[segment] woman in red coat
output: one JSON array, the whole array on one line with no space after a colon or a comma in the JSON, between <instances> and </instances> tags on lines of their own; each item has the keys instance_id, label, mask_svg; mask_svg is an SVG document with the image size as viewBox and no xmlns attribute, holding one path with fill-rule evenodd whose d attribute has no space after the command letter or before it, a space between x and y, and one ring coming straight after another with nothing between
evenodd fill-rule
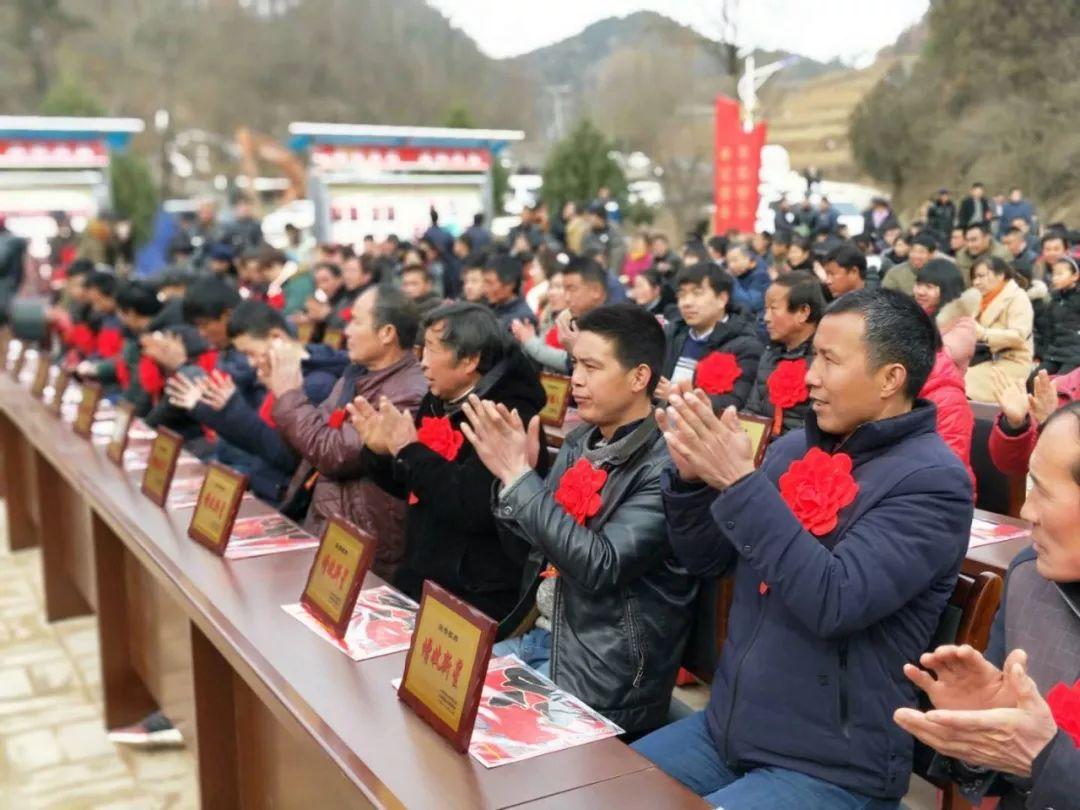
<instances>
[{"instance_id":1,"label":"woman in red coat","mask_svg":"<svg viewBox=\"0 0 1080 810\"><path fill-rule=\"evenodd\" d=\"M932 372L918 395L934 403L937 409L936 424L937 432L965 465L974 486L975 477L970 460L972 438L974 426L974 416L965 393L964 377L948 350L941 345L940 340Z\"/></svg>"}]
</instances>

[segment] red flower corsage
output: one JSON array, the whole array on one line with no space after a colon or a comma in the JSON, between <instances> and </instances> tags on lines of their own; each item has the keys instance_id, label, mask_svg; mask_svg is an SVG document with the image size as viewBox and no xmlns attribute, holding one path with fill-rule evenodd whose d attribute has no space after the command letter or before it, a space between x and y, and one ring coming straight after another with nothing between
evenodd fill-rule
<instances>
[{"instance_id":1,"label":"red flower corsage","mask_svg":"<svg viewBox=\"0 0 1080 810\"><path fill-rule=\"evenodd\" d=\"M417 440L422 444L438 454L448 461L454 460L464 442L464 437L462 432L453 428L449 417L422 417L417 433ZM419 502L418 496L410 491L407 502L410 506Z\"/></svg>"},{"instance_id":2,"label":"red flower corsage","mask_svg":"<svg viewBox=\"0 0 1080 810\"><path fill-rule=\"evenodd\" d=\"M118 329L112 328L102 328L97 336L96 345L96 351L99 356L103 358L110 358L120 353L123 346L123 335Z\"/></svg>"},{"instance_id":3,"label":"red flower corsage","mask_svg":"<svg viewBox=\"0 0 1080 810\"><path fill-rule=\"evenodd\" d=\"M417 432L417 440L422 444L449 461L454 460L464 442L464 437L462 432L453 428L449 417L422 417Z\"/></svg>"},{"instance_id":4,"label":"red flower corsage","mask_svg":"<svg viewBox=\"0 0 1080 810\"><path fill-rule=\"evenodd\" d=\"M699 362L695 370L695 386L700 388L710 395L718 395L727 393L733 390L734 383L743 374L734 355L730 353L712 352Z\"/></svg>"},{"instance_id":5,"label":"red flower corsage","mask_svg":"<svg viewBox=\"0 0 1080 810\"><path fill-rule=\"evenodd\" d=\"M1055 722L1060 729L1070 736L1076 746L1080 747L1080 679L1070 687L1063 683L1059 683L1051 689L1046 698Z\"/></svg>"},{"instance_id":6,"label":"red flower corsage","mask_svg":"<svg viewBox=\"0 0 1080 810\"><path fill-rule=\"evenodd\" d=\"M767 379L768 397L774 408L773 435L779 435L782 427L783 411L807 400L809 396L809 391L804 378L807 370L805 359L781 360Z\"/></svg>"},{"instance_id":7,"label":"red flower corsage","mask_svg":"<svg viewBox=\"0 0 1080 810\"><path fill-rule=\"evenodd\" d=\"M343 408L337 408L328 416L328 425L333 429L340 430L347 417L347 411Z\"/></svg>"},{"instance_id":8,"label":"red flower corsage","mask_svg":"<svg viewBox=\"0 0 1080 810\"><path fill-rule=\"evenodd\" d=\"M602 500L599 494L608 476L607 471L594 468L586 459L582 458L563 473L554 496L557 503L564 507L573 519L583 526L587 519L597 514L602 506Z\"/></svg>"},{"instance_id":9,"label":"red flower corsage","mask_svg":"<svg viewBox=\"0 0 1080 810\"><path fill-rule=\"evenodd\" d=\"M802 459L793 461L785 473L779 479L780 494L805 529L816 536L823 536L834 530L838 522L838 512L854 501L859 489L851 474L852 464L850 456L842 453L831 455L815 447L810 449Z\"/></svg>"}]
</instances>

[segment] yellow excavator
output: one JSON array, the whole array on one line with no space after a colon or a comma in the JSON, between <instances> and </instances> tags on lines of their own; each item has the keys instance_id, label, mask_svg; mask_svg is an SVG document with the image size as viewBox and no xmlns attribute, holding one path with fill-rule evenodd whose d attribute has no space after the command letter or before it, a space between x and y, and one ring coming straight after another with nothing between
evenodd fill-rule
<instances>
[{"instance_id":1,"label":"yellow excavator","mask_svg":"<svg viewBox=\"0 0 1080 810\"><path fill-rule=\"evenodd\" d=\"M240 155L242 171L248 180L248 189L254 189L255 178L259 175L259 161L275 167L284 175L289 184L278 201L279 206L306 197L306 173L304 164L288 149L272 137L263 133L256 132L246 127L239 127L235 133L235 139Z\"/></svg>"}]
</instances>

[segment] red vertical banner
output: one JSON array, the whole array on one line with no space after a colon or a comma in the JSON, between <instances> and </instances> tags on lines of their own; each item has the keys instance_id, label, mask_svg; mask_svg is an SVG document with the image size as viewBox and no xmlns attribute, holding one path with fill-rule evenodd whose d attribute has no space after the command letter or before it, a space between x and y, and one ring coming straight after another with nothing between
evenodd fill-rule
<instances>
[{"instance_id":1,"label":"red vertical banner","mask_svg":"<svg viewBox=\"0 0 1080 810\"><path fill-rule=\"evenodd\" d=\"M716 100L715 154L714 175L714 200L715 204L714 231L719 234L733 228L742 232L754 232L759 199L759 175L761 164L761 151L766 139L766 125L758 122L748 133L744 129L738 102L725 96L718 96Z\"/></svg>"}]
</instances>

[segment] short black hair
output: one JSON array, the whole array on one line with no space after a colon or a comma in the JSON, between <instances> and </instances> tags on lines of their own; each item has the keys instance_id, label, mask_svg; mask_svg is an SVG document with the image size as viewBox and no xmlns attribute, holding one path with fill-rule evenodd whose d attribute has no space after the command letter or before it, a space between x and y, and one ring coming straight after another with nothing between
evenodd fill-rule
<instances>
[{"instance_id":1,"label":"short black hair","mask_svg":"<svg viewBox=\"0 0 1080 810\"><path fill-rule=\"evenodd\" d=\"M253 338L262 339L268 337L272 329L278 329L288 334L290 331L282 313L263 301L247 300L240 303L231 313L227 329L229 339L245 334Z\"/></svg>"},{"instance_id":2,"label":"short black hair","mask_svg":"<svg viewBox=\"0 0 1080 810\"><path fill-rule=\"evenodd\" d=\"M196 275L193 271L186 267L180 266L177 266L166 269L153 279L159 292L162 288L181 286L185 288L196 280Z\"/></svg>"},{"instance_id":3,"label":"short black hair","mask_svg":"<svg viewBox=\"0 0 1080 810\"><path fill-rule=\"evenodd\" d=\"M795 313L804 306L809 308L808 322L814 324L819 322L825 310L826 304L821 282L814 273L803 270L796 270L778 275L772 284L787 289L788 299L788 312Z\"/></svg>"},{"instance_id":4,"label":"short black hair","mask_svg":"<svg viewBox=\"0 0 1080 810\"><path fill-rule=\"evenodd\" d=\"M440 323L444 324L440 339L443 344L452 350L456 361L473 356L479 356L477 371L483 375L507 356L510 350L508 335L488 307L466 302L454 302L437 307L427 314L423 322L425 332Z\"/></svg>"},{"instance_id":5,"label":"short black hair","mask_svg":"<svg viewBox=\"0 0 1080 810\"><path fill-rule=\"evenodd\" d=\"M791 231L785 228L777 231L772 237L771 242L775 245L790 246L793 237Z\"/></svg>"},{"instance_id":6,"label":"short black hair","mask_svg":"<svg viewBox=\"0 0 1080 810\"><path fill-rule=\"evenodd\" d=\"M935 252L939 247L937 238L931 233L926 231L922 231L915 236L911 243L912 247L918 245L927 248L930 252Z\"/></svg>"},{"instance_id":7,"label":"short black hair","mask_svg":"<svg viewBox=\"0 0 1080 810\"><path fill-rule=\"evenodd\" d=\"M88 274L84 284L87 289L96 289L104 296L110 298L114 298L118 281L114 273L98 270L96 270Z\"/></svg>"},{"instance_id":8,"label":"short black hair","mask_svg":"<svg viewBox=\"0 0 1080 810\"><path fill-rule=\"evenodd\" d=\"M510 285L516 294L519 291L523 274L522 263L518 258L506 255L499 255L484 266L484 271L494 273L500 283Z\"/></svg>"},{"instance_id":9,"label":"short black hair","mask_svg":"<svg viewBox=\"0 0 1080 810\"><path fill-rule=\"evenodd\" d=\"M662 289L664 284L664 280L660 273L656 270L651 268L640 273L638 277L644 278L653 289Z\"/></svg>"},{"instance_id":10,"label":"short black hair","mask_svg":"<svg viewBox=\"0 0 1080 810\"><path fill-rule=\"evenodd\" d=\"M563 271L564 276L574 274L580 275L583 282L599 285L607 290L607 273L603 267L593 259L579 256L571 259Z\"/></svg>"},{"instance_id":11,"label":"short black hair","mask_svg":"<svg viewBox=\"0 0 1080 810\"><path fill-rule=\"evenodd\" d=\"M199 278L187 287L184 294L182 308L184 320L191 324L203 319L214 320L235 309L241 302L240 294L228 283L215 275L206 275Z\"/></svg>"},{"instance_id":12,"label":"short black hair","mask_svg":"<svg viewBox=\"0 0 1080 810\"><path fill-rule=\"evenodd\" d=\"M332 274L335 278L342 278L342 271L339 264L332 262L318 262L315 266L312 272L313 275L320 270L326 270ZM341 251L341 246L335 246L336 250Z\"/></svg>"},{"instance_id":13,"label":"short black hair","mask_svg":"<svg viewBox=\"0 0 1080 810\"><path fill-rule=\"evenodd\" d=\"M1066 250L1070 248L1070 241L1066 232L1062 230L1057 230L1051 229L1043 235L1040 242L1041 246L1045 246L1048 241L1056 240L1060 240Z\"/></svg>"},{"instance_id":14,"label":"short black hair","mask_svg":"<svg viewBox=\"0 0 1080 810\"><path fill-rule=\"evenodd\" d=\"M866 280L867 264L865 254L851 243L843 243L832 249L825 257L825 263L834 262L846 270L857 269L861 279Z\"/></svg>"},{"instance_id":15,"label":"short black hair","mask_svg":"<svg viewBox=\"0 0 1080 810\"><path fill-rule=\"evenodd\" d=\"M965 283L955 263L945 258L934 258L929 260L923 268L916 273L915 283L930 284L938 287L940 291L940 299L937 307L938 311L947 304L960 297L965 288Z\"/></svg>"},{"instance_id":16,"label":"short black hair","mask_svg":"<svg viewBox=\"0 0 1080 810\"><path fill-rule=\"evenodd\" d=\"M880 288L853 291L833 301L826 310L825 316L852 313L860 315L864 318L864 340L867 344L870 367L875 370L889 363L899 363L907 370L907 379L903 393L909 399L914 401L925 384L934 364L938 337L934 321L911 297L899 291Z\"/></svg>"},{"instance_id":17,"label":"short black hair","mask_svg":"<svg viewBox=\"0 0 1080 810\"><path fill-rule=\"evenodd\" d=\"M150 283L144 280L132 280L121 283L117 289L115 298L118 311L124 312L133 312L140 316L154 316L162 309L162 302L158 299L156 288Z\"/></svg>"},{"instance_id":18,"label":"short black hair","mask_svg":"<svg viewBox=\"0 0 1080 810\"><path fill-rule=\"evenodd\" d=\"M1011 266L1003 259L997 256L983 256L974 262L971 269L972 276L977 267L985 266L995 275L1002 276L1007 279L1013 279L1015 274Z\"/></svg>"},{"instance_id":19,"label":"short black hair","mask_svg":"<svg viewBox=\"0 0 1080 810\"><path fill-rule=\"evenodd\" d=\"M732 303L734 284L732 277L716 263L711 261L706 261L681 269L676 276L674 285L676 290L687 284L700 285L707 281L714 294L718 296L722 293L728 293L728 303L726 309L730 310Z\"/></svg>"},{"instance_id":20,"label":"short black hair","mask_svg":"<svg viewBox=\"0 0 1080 810\"><path fill-rule=\"evenodd\" d=\"M989 234L989 226L984 223L977 223L973 222L966 225L963 229L965 236L971 231L976 230L984 234Z\"/></svg>"},{"instance_id":21,"label":"short black hair","mask_svg":"<svg viewBox=\"0 0 1080 810\"><path fill-rule=\"evenodd\" d=\"M709 238L707 242L707 246L714 251L722 255L726 254L728 247L728 241L724 236L716 235Z\"/></svg>"},{"instance_id":22,"label":"short black hair","mask_svg":"<svg viewBox=\"0 0 1080 810\"><path fill-rule=\"evenodd\" d=\"M598 307L577 320L578 332L591 332L612 342L616 358L623 367L629 370L641 365L648 365L650 372L650 379L646 389L648 396L652 395L659 381L665 353L665 334L655 316L634 304L621 303Z\"/></svg>"},{"instance_id":23,"label":"short black hair","mask_svg":"<svg viewBox=\"0 0 1080 810\"><path fill-rule=\"evenodd\" d=\"M388 325L393 326L397 334L399 347L410 350L415 344L420 322L420 316L415 303L404 294L399 287L388 284L381 284L375 288L376 298L373 309L373 322L376 328Z\"/></svg>"}]
</instances>

